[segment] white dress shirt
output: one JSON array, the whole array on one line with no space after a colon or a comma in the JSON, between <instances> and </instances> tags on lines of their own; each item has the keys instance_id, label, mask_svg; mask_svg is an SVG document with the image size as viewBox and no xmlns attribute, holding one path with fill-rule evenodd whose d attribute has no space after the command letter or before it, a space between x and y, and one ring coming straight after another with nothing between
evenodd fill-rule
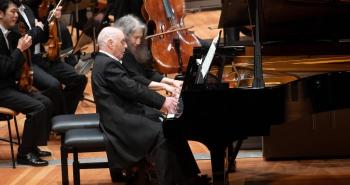
<instances>
[{"instance_id":1,"label":"white dress shirt","mask_svg":"<svg viewBox=\"0 0 350 185\"><path fill-rule=\"evenodd\" d=\"M0 28L4 36L8 49L10 50L9 46L9 42L7 38L7 37L10 32L11 31L3 27L4 26L0 24Z\"/></svg>"},{"instance_id":2,"label":"white dress shirt","mask_svg":"<svg viewBox=\"0 0 350 185\"><path fill-rule=\"evenodd\" d=\"M99 52L103 53L117 61L121 63L122 65L122 60L120 60L114 56L107 52L102 50L99 50Z\"/></svg>"}]
</instances>

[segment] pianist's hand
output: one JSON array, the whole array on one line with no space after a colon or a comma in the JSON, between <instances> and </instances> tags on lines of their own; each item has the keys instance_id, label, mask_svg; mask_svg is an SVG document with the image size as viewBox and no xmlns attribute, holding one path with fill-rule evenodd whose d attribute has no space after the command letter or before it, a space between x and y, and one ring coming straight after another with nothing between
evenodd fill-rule
<instances>
[{"instance_id":1,"label":"pianist's hand","mask_svg":"<svg viewBox=\"0 0 350 185\"><path fill-rule=\"evenodd\" d=\"M177 80L173 80L172 84L175 88L176 87L181 90L183 83L183 81Z\"/></svg>"},{"instance_id":2,"label":"pianist's hand","mask_svg":"<svg viewBox=\"0 0 350 185\"><path fill-rule=\"evenodd\" d=\"M174 114L178 111L177 110L178 99L174 97L166 97L165 101L161 109L161 111L166 113L169 114Z\"/></svg>"},{"instance_id":3,"label":"pianist's hand","mask_svg":"<svg viewBox=\"0 0 350 185\"><path fill-rule=\"evenodd\" d=\"M171 95L175 97L179 95L181 91L182 90L178 88L174 86L173 86L163 83L163 87L166 91L171 93Z\"/></svg>"}]
</instances>

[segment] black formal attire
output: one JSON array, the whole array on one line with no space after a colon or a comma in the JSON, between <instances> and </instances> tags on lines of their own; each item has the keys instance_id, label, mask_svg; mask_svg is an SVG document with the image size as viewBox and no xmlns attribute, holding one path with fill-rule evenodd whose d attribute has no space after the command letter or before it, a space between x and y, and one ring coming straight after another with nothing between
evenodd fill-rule
<instances>
[{"instance_id":1,"label":"black formal attire","mask_svg":"<svg viewBox=\"0 0 350 185\"><path fill-rule=\"evenodd\" d=\"M48 61L48 59L44 57L42 53L34 53L35 49L34 48L36 43L45 43L48 39L48 25L46 22L43 30L40 28L35 26L35 19L34 14L30 8L25 5L24 11L29 21L31 28L30 30L26 23L26 27L29 35L33 36L33 45L31 49L32 53L32 58L34 74L34 86L40 90L54 102L55 106L55 114L74 114L79 102L83 95L84 90L87 82L87 78L83 75L78 74L72 66L59 60L55 61ZM20 14L19 20L25 23L24 17ZM41 51L43 51L43 47L41 47ZM61 84L65 85L63 88Z\"/></svg>"},{"instance_id":2,"label":"black formal attire","mask_svg":"<svg viewBox=\"0 0 350 185\"><path fill-rule=\"evenodd\" d=\"M18 40L21 37L15 32L11 32L7 38L10 47L8 47L2 31L0 31L0 106L6 107L22 113L26 115L22 139L22 142L18 149L18 155L24 155L31 152L35 152L37 150L37 146L46 145L47 143L50 118L48 118L52 115L53 107L52 102L47 97L42 95L38 92L27 93L18 89L16 82L19 78L24 61L24 57L21 51L16 48Z\"/></svg>"},{"instance_id":3,"label":"black formal attire","mask_svg":"<svg viewBox=\"0 0 350 185\"><path fill-rule=\"evenodd\" d=\"M165 77L159 73L156 71L155 71L150 67L145 65L138 62L132 53L127 50L124 55L123 60L124 61L122 64L125 68L130 76L131 77L135 80L144 85L147 86L153 81L157 82L161 82L161 80Z\"/></svg>"},{"instance_id":4,"label":"black formal attire","mask_svg":"<svg viewBox=\"0 0 350 185\"><path fill-rule=\"evenodd\" d=\"M162 129L161 114L157 109L161 108L166 98L149 89L131 78L122 64L118 61L102 53L98 53L96 57L92 73L92 85L97 111L100 115L100 121L102 129L107 139L107 155L111 168L116 168L129 169L137 163L146 158L154 162L158 178L161 185L176 184L174 183L197 175L199 170L186 140L179 138L175 141L170 141L164 138Z\"/></svg>"},{"instance_id":5,"label":"black formal attire","mask_svg":"<svg viewBox=\"0 0 350 185\"><path fill-rule=\"evenodd\" d=\"M63 24L60 20L59 23L60 31L61 47L61 51L68 51L73 49L73 44L70 33L65 24ZM25 0L21 2L26 5L33 11L34 15L34 17L38 18L39 16L38 9L39 11L39 6L42 2L42 0ZM65 62L73 66L75 66L76 65L78 61L76 57L72 54L71 54L64 58L64 60ZM48 17L44 17L44 20L42 20L44 23L47 18Z\"/></svg>"}]
</instances>

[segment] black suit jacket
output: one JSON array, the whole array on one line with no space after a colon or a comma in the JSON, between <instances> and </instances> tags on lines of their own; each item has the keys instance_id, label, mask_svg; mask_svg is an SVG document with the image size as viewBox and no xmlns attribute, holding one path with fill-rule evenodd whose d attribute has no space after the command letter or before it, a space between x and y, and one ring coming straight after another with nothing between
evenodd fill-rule
<instances>
[{"instance_id":1,"label":"black suit jacket","mask_svg":"<svg viewBox=\"0 0 350 185\"><path fill-rule=\"evenodd\" d=\"M97 111L100 115L100 122L107 140L107 155L111 166L115 168L128 168L143 158L150 150L161 128L161 123L159 119L160 113L157 109L161 108L166 98L155 92L150 90L145 86L133 80L128 74L122 64L102 53L98 53L96 57L92 73L92 88Z\"/></svg>"},{"instance_id":2,"label":"black suit jacket","mask_svg":"<svg viewBox=\"0 0 350 185\"><path fill-rule=\"evenodd\" d=\"M29 29L29 27L20 13L19 14L19 21L24 23L26 27L27 33L31 36L33 40L32 41L33 43L30 50L31 50L32 54L34 53L34 48L37 43L45 43L48 41L49 35L49 29L48 24L47 22L43 22L44 26L44 30L37 26L35 26L35 20L36 18L33 11L26 5L24 5L25 7L24 11L27 16L29 22L31 26L31 29ZM18 27L17 28L16 26L15 31L18 32Z\"/></svg>"},{"instance_id":3,"label":"black suit jacket","mask_svg":"<svg viewBox=\"0 0 350 185\"><path fill-rule=\"evenodd\" d=\"M163 78L163 75L143 65L138 62L137 61L133 54L128 51L127 50L123 58L123 64L121 65L125 66L126 69L129 75L135 80L144 85L148 86L151 82L152 81L160 82Z\"/></svg>"},{"instance_id":4,"label":"black suit jacket","mask_svg":"<svg viewBox=\"0 0 350 185\"><path fill-rule=\"evenodd\" d=\"M21 65L22 67L24 61L24 57L22 53L19 49L16 48L18 40L21 36L14 32L11 33L11 35L8 40L11 49L8 48L3 34L1 30L0 31L0 89L8 87L15 87L16 85L16 81L18 78L21 71Z\"/></svg>"}]
</instances>

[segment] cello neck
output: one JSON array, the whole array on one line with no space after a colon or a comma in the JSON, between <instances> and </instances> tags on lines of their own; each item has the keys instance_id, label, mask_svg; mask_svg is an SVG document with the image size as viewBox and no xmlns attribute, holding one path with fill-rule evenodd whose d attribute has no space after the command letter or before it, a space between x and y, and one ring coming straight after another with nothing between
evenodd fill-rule
<instances>
[{"instance_id":1,"label":"cello neck","mask_svg":"<svg viewBox=\"0 0 350 185\"><path fill-rule=\"evenodd\" d=\"M173 20L175 17L173 12L172 11L171 5L170 4L168 0L162 0L165 12L166 15L169 20Z\"/></svg>"}]
</instances>

